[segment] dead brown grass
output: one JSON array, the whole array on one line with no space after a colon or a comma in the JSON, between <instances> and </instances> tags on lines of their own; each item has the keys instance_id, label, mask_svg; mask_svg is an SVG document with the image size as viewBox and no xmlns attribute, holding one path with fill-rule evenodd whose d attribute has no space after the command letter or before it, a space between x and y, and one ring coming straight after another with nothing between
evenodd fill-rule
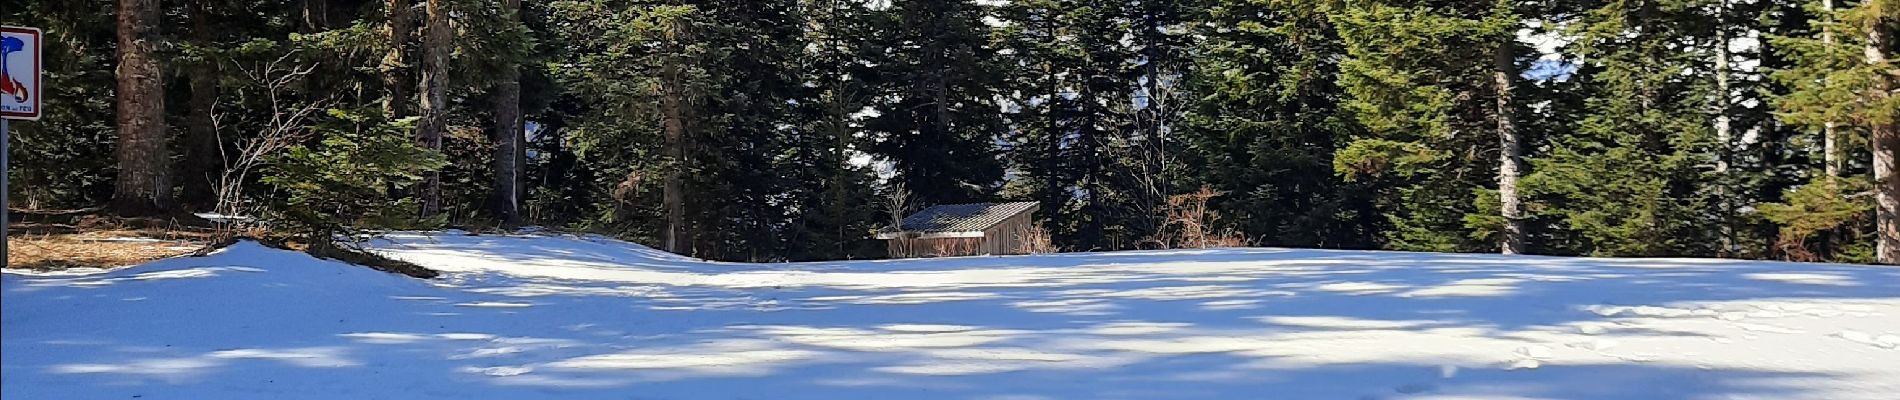
<instances>
[{"instance_id":1,"label":"dead brown grass","mask_svg":"<svg viewBox=\"0 0 1900 400\"><path fill-rule=\"evenodd\" d=\"M134 265L155 260L195 254L212 248L213 243L222 242L213 231L200 222L189 219L123 218L100 215L94 210L55 211L14 211L8 242L6 269L57 270L75 268L112 268Z\"/></svg>"},{"instance_id":2,"label":"dead brown grass","mask_svg":"<svg viewBox=\"0 0 1900 400\"><path fill-rule=\"evenodd\" d=\"M170 218L122 218L103 215L95 209L66 211L15 211L6 259L8 269L57 270L76 268L117 268L168 258L203 254L233 243L241 238L255 240L270 246L308 253L318 257L338 260L387 272L428 279L437 276L438 272L418 265L343 246L311 246L292 237L279 236L259 227L221 227L204 220L189 216Z\"/></svg>"},{"instance_id":3,"label":"dead brown grass","mask_svg":"<svg viewBox=\"0 0 1900 400\"><path fill-rule=\"evenodd\" d=\"M109 268L133 265L160 259L190 255L206 248L210 242L210 235L187 234L179 232L123 231L123 230L52 234L18 234L8 240L7 268L43 270L55 270L71 268Z\"/></svg>"}]
</instances>

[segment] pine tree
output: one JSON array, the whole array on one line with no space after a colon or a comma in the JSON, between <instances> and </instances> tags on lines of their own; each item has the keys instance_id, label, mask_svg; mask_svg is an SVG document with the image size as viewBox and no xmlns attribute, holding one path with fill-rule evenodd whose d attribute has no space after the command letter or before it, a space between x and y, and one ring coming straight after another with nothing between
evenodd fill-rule
<instances>
[{"instance_id":1,"label":"pine tree","mask_svg":"<svg viewBox=\"0 0 1900 400\"><path fill-rule=\"evenodd\" d=\"M656 84L659 95L660 120L665 161L662 194L662 206L665 218L661 238L662 248L673 253L689 253L693 234L688 226L685 206L686 196L685 180L690 161L687 149L693 145L687 124L690 116L686 71L688 60L684 55L687 41L693 40L692 25L681 19L661 20L661 30L670 37L661 44L663 55L659 63L659 75Z\"/></svg>"},{"instance_id":2,"label":"pine tree","mask_svg":"<svg viewBox=\"0 0 1900 400\"><path fill-rule=\"evenodd\" d=\"M491 154L494 172L492 211L504 226L513 226L521 222L520 207L523 194L525 154L525 128L522 117L521 92L521 74L518 66L508 65L503 67L491 94L494 102L493 118L495 123L490 135L494 146ZM504 23L514 25L520 24L521 5L519 0L504 0L500 3Z\"/></svg>"},{"instance_id":3,"label":"pine tree","mask_svg":"<svg viewBox=\"0 0 1900 400\"><path fill-rule=\"evenodd\" d=\"M1346 95L1338 84L1339 62L1346 52L1334 24L1340 9L1290 1L1259 4L1231 3L1210 6L1203 14L1208 23L1200 24L1190 33L1206 37L1193 50L1191 73L1184 77L1178 96L1189 99L1184 127L1174 134L1181 143L1178 191L1205 186L1226 194L1213 200L1215 208L1245 235L1266 246L1373 247L1381 222L1363 182L1342 182L1333 172L1334 152L1349 137L1364 133L1340 106Z\"/></svg>"},{"instance_id":4,"label":"pine tree","mask_svg":"<svg viewBox=\"0 0 1900 400\"><path fill-rule=\"evenodd\" d=\"M1576 237L1579 243L1552 243L1552 247L1589 254L1647 256L1691 254L1712 255L1721 250L1725 221L1718 203L1727 195L1715 190L1720 179L1713 161L1722 147L1715 136L1709 106L1716 95L1709 74L1684 75L1682 69L1709 71L1713 57L1712 32L1700 1L1666 1L1637 3L1607 2L1587 11L1575 24L1576 41L1567 49L1588 62L1576 72L1587 92L1582 114L1566 134L1553 136L1550 153L1532 160L1534 174L1526 179L1527 191L1540 198L1542 217L1559 225L1557 237ZM1686 50L1678 44L1687 41L1699 44Z\"/></svg>"},{"instance_id":5,"label":"pine tree","mask_svg":"<svg viewBox=\"0 0 1900 400\"><path fill-rule=\"evenodd\" d=\"M983 201L991 196L1004 176L996 144L1004 129L995 99L1001 83L987 26L982 22L987 6L964 2L896 2L876 15L878 25L888 27L888 32L865 39L873 46L891 49L890 53L864 61L880 67L865 78L875 82L872 108L879 114L866 122L866 132L872 139L869 151L889 161L896 175L895 180L910 188L921 205Z\"/></svg>"},{"instance_id":6,"label":"pine tree","mask_svg":"<svg viewBox=\"0 0 1900 400\"><path fill-rule=\"evenodd\" d=\"M1873 160L1875 193L1877 245L1875 251L1875 262L1883 264L1900 264L1900 153L1900 127L1896 127L1894 111L1897 105L1891 95L1893 75L1900 73L1886 54L1892 46L1892 30L1895 20L1900 18L1900 11L1889 9L1881 1L1862 4L1861 14L1856 16L1866 38L1863 47L1865 62L1873 72L1865 101L1872 105L1873 114L1867 122Z\"/></svg>"},{"instance_id":7,"label":"pine tree","mask_svg":"<svg viewBox=\"0 0 1900 400\"><path fill-rule=\"evenodd\" d=\"M1065 237L1073 180L1064 165L1067 160L1065 142L1070 135L1074 105L1079 102L1068 96L1073 93L1075 74L1068 69L1075 63L1075 36L1061 12L1076 4L1055 0L1032 0L1011 3L998 10L1004 24L997 34L1000 46L1008 50L1005 59L1012 74L1010 104L1006 106L1011 132L1008 138L1011 168L1019 174L1006 189L1008 196L1037 201L1042 204L1039 223L1058 228Z\"/></svg>"},{"instance_id":8,"label":"pine tree","mask_svg":"<svg viewBox=\"0 0 1900 400\"><path fill-rule=\"evenodd\" d=\"M1822 20L1820 8L1808 9L1800 2L1731 2L1733 16L1724 24L1740 38L1756 38L1756 46L1744 46L1747 40L1738 40L1733 52L1737 64L1754 63L1753 69L1733 69L1733 108L1729 109L1736 129L1741 131L1730 157L1735 171L1725 177L1734 194L1728 203L1730 226L1736 226L1735 242L1728 256L1746 258L1774 258L1783 256L1778 246L1780 226L1768 218L1756 218L1760 203L1783 201L1789 190L1808 180L1818 167L1823 175L1828 172L1827 140L1841 137L1837 124L1827 123L1817 128L1786 123L1775 116L1774 97L1788 92L1790 87L1772 78L1772 72L1792 67L1792 62L1774 36L1827 36L1832 32L1813 22Z\"/></svg>"},{"instance_id":9,"label":"pine tree","mask_svg":"<svg viewBox=\"0 0 1900 400\"><path fill-rule=\"evenodd\" d=\"M166 126L163 67L157 52L162 40L159 34L159 5L157 0L119 0L118 28L118 143L117 150L118 170L114 198L114 209L122 214L135 215L151 215L171 210L173 196L170 155L168 148L169 133Z\"/></svg>"},{"instance_id":10,"label":"pine tree","mask_svg":"<svg viewBox=\"0 0 1900 400\"><path fill-rule=\"evenodd\" d=\"M1495 107L1492 111L1492 118L1496 125L1496 134L1499 141L1497 179L1500 223L1498 223L1500 252L1504 254L1517 254L1526 252L1524 216L1518 190L1524 139L1517 128L1515 119L1516 109L1520 107L1514 100L1515 81L1519 79L1516 52L1515 36L1500 37L1492 52L1492 70ZM1493 16L1493 20L1508 21L1515 20L1515 14L1505 10L1499 10L1500 16Z\"/></svg>"},{"instance_id":11,"label":"pine tree","mask_svg":"<svg viewBox=\"0 0 1900 400\"><path fill-rule=\"evenodd\" d=\"M189 23L188 56L176 59L185 63L189 72L188 84L190 91L186 121L186 135L181 158L181 203L192 209L209 209L216 200L215 184L222 172L222 144L215 129L215 109L219 91L219 68L217 59L213 54L218 46L215 42L217 25L211 0L192 0L187 2L186 13Z\"/></svg>"},{"instance_id":12,"label":"pine tree","mask_svg":"<svg viewBox=\"0 0 1900 400\"><path fill-rule=\"evenodd\" d=\"M419 93L420 118L417 129L418 138L423 147L438 152L442 151L443 136L447 128L447 93L449 82L450 55L454 34L449 22L449 9L448 0L426 0L426 6L422 52L423 52ZM428 173L418 191L420 210L419 215L426 218L436 216L442 209L442 181L440 171Z\"/></svg>"},{"instance_id":13,"label":"pine tree","mask_svg":"<svg viewBox=\"0 0 1900 400\"><path fill-rule=\"evenodd\" d=\"M385 95L382 100L382 107L386 118L394 120L409 116L410 111L408 89L409 81L404 73L407 66L406 49L413 31L412 12L412 4L410 0L385 0L385 14L384 39L385 53L378 66Z\"/></svg>"},{"instance_id":14,"label":"pine tree","mask_svg":"<svg viewBox=\"0 0 1900 400\"><path fill-rule=\"evenodd\" d=\"M873 202L899 184L915 192L915 205L1020 199L1043 202L1042 222L1063 249L1101 250L1166 245L1170 195L1207 198L1208 218L1253 244L1514 253L1709 256L1862 262L1900 260L1900 186L1890 53L1894 16L1882 2L1834 0L1462 1L1161 1L860 2L844 0L559 0L313 0L266 2L114 0L25 3L0 9L4 20L47 28L47 119L16 127L16 192L32 207L80 208L107 204L120 213L151 215L228 201L297 229L539 223L614 234L690 255L731 260L808 260L879 256L871 231L886 221ZM258 164L232 161L246 145L282 133L300 158ZM407 154L389 135L408 135L431 156L458 161L390 167L382 155ZM299 214L304 208L368 202L414 210L366 216ZM1564 42L1554 53L1533 53L1524 34ZM211 198L213 181L232 180L239 199ZM309 190L314 183L352 186L329 194Z\"/></svg>"},{"instance_id":15,"label":"pine tree","mask_svg":"<svg viewBox=\"0 0 1900 400\"><path fill-rule=\"evenodd\" d=\"M873 175L867 166L853 164L852 159L862 153L859 120L853 116L867 105L869 87L856 78L866 67L856 62L862 52L870 51L856 38L874 34L875 28L865 23L871 11L861 3L841 0L804 0L801 5L805 42L810 44L799 58L804 61L798 66L808 89L799 95L799 117L805 120L788 144L787 171L796 171L786 188L799 199L792 213L795 220L785 241L790 245L785 257L795 260L812 260L873 257L882 250L865 235L877 227ZM815 188L798 182L818 182ZM807 173L810 179L796 178Z\"/></svg>"},{"instance_id":16,"label":"pine tree","mask_svg":"<svg viewBox=\"0 0 1900 400\"><path fill-rule=\"evenodd\" d=\"M1830 120L1823 122L1823 150L1826 175L1831 177L1840 176L1844 157L1841 153L1839 142L1840 138L1836 131L1836 122ZM1834 43L1834 25L1833 21L1836 11L1834 0L1822 0L1822 7L1821 14L1824 19L1821 23L1821 46L1831 48Z\"/></svg>"},{"instance_id":17,"label":"pine tree","mask_svg":"<svg viewBox=\"0 0 1900 400\"><path fill-rule=\"evenodd\" d=\"M1511 191L1493 192L1496 183L1509 181L1516 168L1496 166L1479 154L1501 153L1495 160L1513 159L1508 145L1516 141L1509 120L1508 84L1515 76L1498 79L1497 72L1514 63L1512 38L1519 22L1508 1L1478 2L1393 1L1352 4L1342 10L1336 22L1348 56L1341 64L1341 85L1351 97L1344 105L1369 132L1340 149L1333 165L1350 180L1372 179L1389 188L1381 202L1394 226L1388 237L1390 247L1440 251L1499 249L1513 253L1523 231L1514 211L1492 199L1513 197ZM1468 57L1471 48L1504 53L1493 57Z\"/></svg>"},{"instance_id":18,"label":"pine tree","mask_svg":"<svg viewBox=\"0 0 1900 400\"><path fill-rule=\"evenodd\" d=\"M1890 87L1894 67L1886 54L1894 16L1876 3L1861 3L1836 15L1825 13L1829 5L1822 3L1821 36L1779 36L1773 41L1787 51L1794 65L1773 74L1777 81L1787 84L1791 90L1774 100L1782 118L1792 124L1811 127L1839 123L1860 128L1866 132L1872 158L1873 182L1870 188L1874 213L1872 262L1900 263L1900 217L1895 210L1900 208L1900 187L1894 179L1894 151L1900 151L1900 138L1893 128L1895 111L1900 104L1886 93ZM1851 179L1843 183L1833 183L1832 175L1825 175L1806 185L1824 190L1795 191L1786 205L1772 205L1795 209L1839 208L1826 205L1837 202L1833 197L1848 199L1869 197L1845 190L1859 186ZM1833 218L1829 227L1807 227L1810 232L1854 230L1852 218ZM1791 237L1785 229L1780 240L1784 246L1806 242L1806 234ZM1793 226L1795 217L1782 217L1778 222Z\"/></svg>"},{"instance_id":19,"label":"pine tree","mask_svg":"<svg viewBox=\"0 0 1900 400\"><path fill-rule=\"evenodd\" d=\"M1125 170L1121 156L1132 131L1132 110L1127 94L1138 90L1126 77L1135 75L1134 66L1139 62L1133 48L1113 39L1135 34L1133 10L1113 4L1061 1L1030 1L1010 4L1001 10L1007 25L999 33L1014 60L1014 115L1011 156L1022 175L1016 184L1028 197L1044 204L1042 216L1060 244L1082 249L1126 248L1139 238L1126 228L1132 189L1122 177Z\"/></svg>"},{"instance_id":20,"label":"pine tree","mask_svg":"<svg viewBox=\"0 0 1900 400\"><path fill-rule=\"evenodd\" d=\"M1179 174L1176 140L1184 116L1194 98L1185 84L1192 72L1192 55L1195 39L1191 29L1195 16L1204 15L1206 4L1199 2L1164 0L1137 0L1129 8L1132 51L1138 65L1122 77L1136 84L1134 99L1127 114L1133 119L1124 130L1128 136L1119 153L1123 171L1121 184L1128 192L1123 219L1129 233L1139 243L1159 232L1164 224L1168 197L1176 192L1170 182Z\"/></svg>"},{"instance_id":21,"label":"pine tree","mask_svg":"<svg viewBox=\"0 0 1900 400\"><path fill-rule=\"evenodd\" d=\"M689 216L700 229L697 254L715 258L754 261L783 260L787 252L803 244L786 242L793 221L802 209L791 206L817 194L805 185L814 181L787 179L804 173L810 162L799 162L805 153L819 151L807 145L807 131L801 130L798 106L814 100L802 96L806 88L796 60L804 49L802 17L796 0L750 0L703 3L708 16L701 42L709 46L715 59L706 64L711 94L704 104L703 118L713 127L695 142L695 168L692 184L695 199L720 198L728 201L702 204Z\"/></svg>"}]
</instances>

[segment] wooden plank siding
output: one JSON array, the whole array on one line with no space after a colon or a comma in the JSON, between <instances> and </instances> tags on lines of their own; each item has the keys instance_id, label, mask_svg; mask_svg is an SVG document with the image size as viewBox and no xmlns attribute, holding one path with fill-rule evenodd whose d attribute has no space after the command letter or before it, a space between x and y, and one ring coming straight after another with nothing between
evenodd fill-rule
<instances>
[{"instance_id":1,"label":"wooden plank siding","mask_svg":"<svg viewBox=\"0 0 1900 400\"><path fill-rule=\"evenodd\" d=\"M1030 213L1023 213L1009 218L984 231L983 243L982 254L1003 255L1028 254L1028 236L1033 225L1033 221Z\"/></svg>"},{"instance_id":2,"label":"wooden plank siding","mask_svg":"<svg viewBox=\"0 0 1900 400\"><path fill-rule=\"evenodd\" d=\"M1026 213L1009 218L983 231L984 236L980 238L938 238L892 239L887 241L889 255L893 258L944 257L986 255L1006 255L1027 254L1030 233L1034 223L1031 214Z\"/></svg>"},{"instance_id":3,"label":"wooden plank siding","mask_svg":"<svg viewBox=\"0 0 1900 400\"><path fill-rule=\"evenodd\" d=\"M889 253L892 258L946 257L980 255L984 244L984 238L929 238L927 239L893 239L887 241Z\"/></svg>"},{"instance_id":4,"label":"wooden plank siding","mask_svg":"<svg viewBox=\"0 0 1900 400\"><path fill-rule=\"evenodd\" d=\"M1028 254L1032 250L1045 245L1040 239L1029 237L1037 231L1033 216L1040 206L1035 202L1007 202L1003 203L972 203L935 205L916 212L889 227L878 230L877 237L887 241L888 257L898 258Z\"/></svg>"}]
</instances>

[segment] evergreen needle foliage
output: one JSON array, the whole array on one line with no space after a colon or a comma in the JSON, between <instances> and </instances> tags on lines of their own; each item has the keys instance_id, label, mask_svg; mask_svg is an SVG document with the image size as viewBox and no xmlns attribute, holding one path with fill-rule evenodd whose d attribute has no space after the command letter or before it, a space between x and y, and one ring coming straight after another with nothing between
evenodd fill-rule
<instances>
[{"instance_id":1,"label":"evergreen needle foliage","mask_svg":"<svg viewBox=\"0 0 1900 400\"><path fill-rule=\"evenodd\" d=\"M40 210L103 207L130 214L244 210L285 231L321 238L394 228L547 226L615 235L701 258L760 261L883 257L886 200L901 190L909 205L1035 200L1040 248L1080 251L1233 244L1608 256L1694 256L1900 263L1899 101L1893 93L1896 10L1887 1L1823 0L1324 0L1179 1L511 0L66 0L7 3L0 20L45 29L45 119L14 125L13 203Z\"/></svg>"}]
</instances>

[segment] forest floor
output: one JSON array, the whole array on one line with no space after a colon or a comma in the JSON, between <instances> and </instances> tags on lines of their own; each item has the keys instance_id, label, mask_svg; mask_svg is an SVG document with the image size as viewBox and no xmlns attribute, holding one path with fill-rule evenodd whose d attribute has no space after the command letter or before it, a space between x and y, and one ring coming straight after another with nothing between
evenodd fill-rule
<instances>
[{"instance_id":1,"label":"forest floor","mask_svg":"<svg viewBox=\"0 0 1900 400\"><path fill-rule=\"evenodd\" d=\"M130 266L161 259L194 254L205 250L213 243L214 231L201 221L182 221L175 219L130 219L103 215L96 210L53 211L15 210L9 213L10 218L6 268L43 271L79 270L99 270Z\"/></svg>"},{"instance_id":2,"label":"forest floor","mask_svg":"<svg viewBox=\"0 0 1900 400\"><path fill-rule=\"evenodd\" d=\"M442 272L436 279L414 279L242 241L204 257L166 259L120 270L79 275L10 271L0 277L1 398L280 399L395 398L520 399L906 399L987 400L1106 399L1805 399L1882 400L1900 399L1900 270L1893 267L1694 259L1615 259L1248 248L772 264L706 262L606 238L547 235L394 234L367 244L371 251Z\"/></svg>"}]
</instances>

